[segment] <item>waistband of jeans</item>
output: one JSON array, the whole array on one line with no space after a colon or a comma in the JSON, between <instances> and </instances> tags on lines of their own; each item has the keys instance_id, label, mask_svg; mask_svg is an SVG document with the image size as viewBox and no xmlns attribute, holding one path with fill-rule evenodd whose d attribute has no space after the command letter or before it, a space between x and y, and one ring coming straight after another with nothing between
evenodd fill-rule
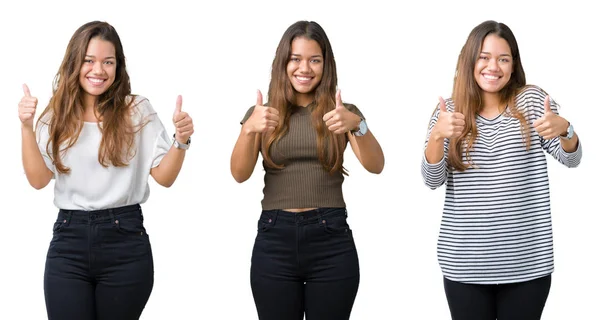
<instances>
[{"instance_id":1,"label":"waistband of jeans","mask_svg":"<svg viewBox=\"0 0 600 320\"><path fill-rule=\"evenodd\" d=\"M281 222L286 222L297 223L301 222L321 219L323 217L334 215L347 215L346 207L340 207L338 208L318 208L306 211L300 212L292 212L278 209L270 210L263 210L261 215L266 215Z\"/></svg>"},{"instance_id":2,"label":"waistband of jeans","mask_svg":"<svg viewBox=\"0 0 600 320\"><path fill-rule=\"evenodd\" d=\"M58 215L58 220L64 220L65 222L73 220L76 220L81 222L86 221L114 220L116 217L131 213L139 212L141 218L141 207L138 203L133 205L130 205L119 207L88 211L84 210L78 210L60 209Z\"/></svg>"}]
</instances>

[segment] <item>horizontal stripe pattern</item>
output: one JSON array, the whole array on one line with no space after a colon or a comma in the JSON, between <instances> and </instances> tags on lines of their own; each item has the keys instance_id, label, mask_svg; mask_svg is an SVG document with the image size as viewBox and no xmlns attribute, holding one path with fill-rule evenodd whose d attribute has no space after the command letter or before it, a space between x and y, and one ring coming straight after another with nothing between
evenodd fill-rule
<instances>
[{"instance_id":1,"label":"horizontal stripe pattern","mask_svg":"<svg viewBox=\"0 0 600 320\"><path fill-rule=\"evenodd\" d=\"M580 143L576 152L568 153L561 148L559 138L543 140L532 127L532 123L544 114L544 101L546 93L538 87L532 86L523 90L517 97L517 108L526 118L530 126L529 135L531 146L527 149L523 139L519 120L504 113L491 120L477 115L476 122L479 134L470 153L474 166L460 173L447 167L446 156L438 163L429 164L423 155L421 171L425 185L434 189L446 183L446 194L437 248L438 260L444 276L451 280L465 283L488 284L511 283L531 280L553 272L553 245L549 187L545 152L567 167L575 167L580 163L582 152ZM425 147L439 114L439 107L431 117ZM453 100L447 99L446 104L449 111L454 111ZM559 107L555 101L551 100L551 107L556 114ZM448 139L444 143L445 156L448 150Z\"/></svg>"}]
</instances>

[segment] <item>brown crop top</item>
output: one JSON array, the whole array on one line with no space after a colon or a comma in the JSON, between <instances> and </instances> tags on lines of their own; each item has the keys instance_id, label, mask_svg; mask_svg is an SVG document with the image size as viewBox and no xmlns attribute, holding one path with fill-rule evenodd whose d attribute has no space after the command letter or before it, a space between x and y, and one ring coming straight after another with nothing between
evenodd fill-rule
<instances>
[{"instance_id":1,"label":"brown crop top","mask_svg":"<svg viewBox=\"0 0 600 320\"><path fill-rule=\"evenodd\" d=\"M273 161L278 164L285 164L283 169L270 168L263 162L265 173L262 206L263 210L301 208L345 207L342 191L342 185L344 178L341 172L337 172L331 175L324 169L319 160L317 150L317 133L312 123L311 112L314 107L310 105L306 107L295 107L290 117L289 130L277 143L272 145L269 151ZM347 109L365 119L357 107L351 104L343 104ZM243 124L252 114L254 107L250 107L240 124Z\"/></svg>"}]
</instances>

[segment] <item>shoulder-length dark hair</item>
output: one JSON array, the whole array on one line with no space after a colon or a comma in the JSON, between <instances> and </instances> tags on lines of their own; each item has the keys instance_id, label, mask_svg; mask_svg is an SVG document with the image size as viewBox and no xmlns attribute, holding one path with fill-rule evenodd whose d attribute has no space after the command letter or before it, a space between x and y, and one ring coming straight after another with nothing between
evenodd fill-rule
<instances>
[{"instance_id":1,"label":"shoulder-length dark hair","mask_svg":"<svg viewBox=\"0 0 600 320\"><path fill-rule=\"evenodd\" d=\"M508 105L508 113L520 120L522 133L528 149L530 145L530 139L526 139L528 132L528 124L523 114L517 110L515 98L517 94L527 84L516 39L509 27L502 23L494 21L485 21L473 29L469 35L460 53L457 64L452 97L456 112L462 113L465 117L465 129L459 137L450 140L448 158L450 166L459 171L465 171L472 163L469 153L472 148L478 133L475 121L476 115L481 111L483 104L481 90L474 77L474 70L476 62L480 55L483 42L488 35L492 34L506 40L510 48L513 61L513 68L510 80L500 92L501 103ZM463 150L466 156L467 164L463 163Z\"/></svg>"},{"instance_id":2,"label":"shoulder-length dark hair","mask_svg":"<svg viewBox=\"0 0 600 320\"><path fill-rule=\"evenodd\" d=\"M130 79L126 70L125 56L120 38L113 26L105 22L95 21L84 24L76 30L69 42L62 62L53 82L53 94L48 105L39 118L37 125L42 121L48 125L49 135L49 140L46 148L58 172L67 174L71 170L62 163L61 156L76 143L83 126L84 107L83 102L83 90L79 82L80 70L85 58L88 45L91 39L97 38L112 43L115 49L116 59L116 73L114 83L100 96L95 110L102 120L102 124L98 124L102 132L102 138L98 154L98 160L105 168L110 164L119 167L126 166L133 152L135 130L132 125L130 107L134 99L127 99L131 92Z\"/></svg>"},{"instance_id":3,"label":"shoulder-length dark hair","mask_svg":"<svg viewBox=\"0 0 600 320\"><path fill-rule=\"evenodd\" d=\"M331 173L338 171L346 174L343 164L343 155L347 141L345 135L335 135L328 130L322 119L325 114L335 108L335 95L337 87L337 80L336 65L330 42L323 28L317 23L313 21L298 21L290 26L283 35L277 48L273 62L268 96L269 106L277 109L282 120L271 134L264 134L262 148L263 158L268 166L276 168L283 168L283 165L274 163L268 152L273 143L277 142L288 130L291 111L291 106L295 104L295 92L287 74L287 65L290 60L292 43L295 38L304 38L316 41L322 50L323 60L323 73L321 81L315 89L315 108L312 113L312 121L317 133L317 145L319 159L325 170Z\"/></svg>"}]
</instances>

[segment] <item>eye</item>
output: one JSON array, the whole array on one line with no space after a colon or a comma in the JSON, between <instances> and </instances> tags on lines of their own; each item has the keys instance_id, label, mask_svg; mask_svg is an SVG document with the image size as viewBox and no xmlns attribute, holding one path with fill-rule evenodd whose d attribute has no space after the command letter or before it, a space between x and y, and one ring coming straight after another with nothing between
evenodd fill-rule
<instances>
[{"instance_id":1,"label":"eye","mask_svg":"<svg viewBox=\"0 0 600 320\"><path fill-rule=\"evenodd\" d=\"M291 56L290 61L299 62L300 60L300 59L296 57L292 57Z\"/></svg>"},{"instance_id":2,"label":"eye","mask_svg":"<svg viewBox=\"0 0 600 320\"><path fill-rule=\"evenodd\" d=\"M311 62L314 63L319 63L322 61L319 59L312 59Z\"/></svg>"},{"instance_id":3,"label":"eye","mask_svg":"<svg viewBox=\"0 0 600 320\"><path fill-rule=\"evenodd\" d=\"M507 63L511 62L509 61L511 60L507 58L503 58L499 60L502 62Z\"/></svg>"},{"instance_id":4,"label":"eye","mask_svg":"<svg viewBox=\"0 0 600 320\"><path fill-rule=\"evenodd\" d=\"M115 63L112 61L105 61L104 63L108 65L112 65Z\"/></svg>"},{"instance_id":5,"label":"eye","mask_svg":"<svg viewBox=\"0 0 600 320\"><path fill-rule=\"evenodd\" d=\"M490 59L486 56L480 56L479 59L484 60L488 60Z\"/></svg>"},{"instance_id":6,"label":"eye","mask_svg":"<svg viewBox=\"0 0 600 320\"><path fill-rule=\"evenodd\" d=\"M90 59L86 59L85 61L84 59L84 63L92 63L94 62Z\"/></svg>"}]
</instances>

